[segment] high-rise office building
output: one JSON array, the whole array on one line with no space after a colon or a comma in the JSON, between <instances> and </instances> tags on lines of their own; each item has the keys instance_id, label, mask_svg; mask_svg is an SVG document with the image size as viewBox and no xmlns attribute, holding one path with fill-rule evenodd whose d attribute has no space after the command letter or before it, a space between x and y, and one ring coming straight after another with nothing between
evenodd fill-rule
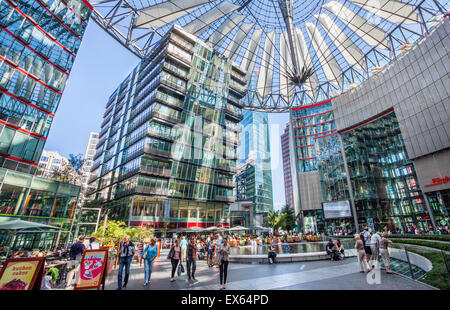
<instances>
[{"instance_id":1,"label":"high-rise office building","mask_svg":"<svg viewBox=\"0 0 450 310\"><path fill-rule=\"evenodd\" d=\"M290 138L289 139L290 132L289 127L289 123L288 123L283 134L281 136L281 145L283 165L284 184L285 192L285 199L286 203L290 208L295 209L294 204L293 189L291 165L290 152L290 148L289 144Z\"/></svg>"},{"instance_id":2,"label":"high-rise office building","mask_svg":"<svg viewBox=\"0 0 450 310\"><path fill-rule=\"evenodd\" d=\"M148 57L144 58L120 85L108 100L96 151L90 184L97 187L91 194L95 199L103 201L103 208L110 218L127 221L131 225L146 225L155 228L157 232L182 229L195 226L228 225L229 221L228 211L230 203L234 201L233 192L234 184L233 179L236 169L239 123L242 119L240 99L246 94L245 73L224 57L218 54L197 38L175 25L164 37Z\"/></svg>"},{"instance_id":3,"label":"high-rise office building","mask_svg":"<svg viewBox=\"0 0 450 310\"><path fill-rule=\"evenodd\" d=\"M88 181L90 177L91 168L92 168L94 161L94 156L96 151L96 147L99 140L99 133L95 132L90 132L89 137L85 152L83 158L84 161L81 169L82 175L82 186L85 188L89 187L88 186Z\"/></svg>"},{"instance_id":4,"label":"high-rise office building","mask_svg":"<svg viewBox=\"0 0 450 310\"><path fill-rule=\"evenodd\" d=\"M77 199L79 187L34 176L47 137L67 80L93 8L86 0L59 1L21 0L16 1L4 0L0 2L0 139L0 221L7 221L13 217L36 221L61 227L65 232L69 229ZM61 233L43 233L19 234L11 248L20 247L51 246L60 239ZM9 244L11 240L1 239L0 245Z\"/></svg>"},{"instance_id":5,"label":"high-rise office building","mask_svg":"<svg viewBox=\"0 0 450 310\"><path fill-rule=\"evenodd\" d=\"M236 197L236 201L253 201L253 209L254 223L261 225L263 217L270 211L273 210L273 204L272 181L269 133L268 120L268 113L245 110L243 113L242 130L240 134L240 139L241 143L238 148L238 162L242 166L236 178L236 186L237 184Z\"/></svg>"}]
</instances>

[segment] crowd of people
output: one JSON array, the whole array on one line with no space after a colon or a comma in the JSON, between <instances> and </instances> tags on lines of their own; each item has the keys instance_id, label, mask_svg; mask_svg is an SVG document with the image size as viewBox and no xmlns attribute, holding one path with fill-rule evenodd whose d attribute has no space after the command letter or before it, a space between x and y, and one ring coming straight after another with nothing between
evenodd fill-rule
<instances>
[{"instance_id":1,"label":"crowd of people","mask_svg":"<svg viewBox=\"0 0 450 310\"><path fill-rule=\"evenodd\" d=\"M170 281L176 281L176 277L186 272L188 281L197 281L195 276L198 260L205 260L208 267L218 266L220 289L226 288L228 266L229 262L230 246L266 245L268 264L276 264L277 249L280 244L305 241L317 241L310 238L312 236L317 237L321 240L329 239L325 249L331 261L343 260L345 256L344 246L339 238L334 239L328 237L335 236L347 236L353 234L351 230L346 228L329 229L320 235L312 232L306 234L296 233L285 233L275 236L271 234L235 234L223 236L219 233L207 235L175 236L162 242L163 247L170 249L167 258L171 262ZM369 272L379 266L379 259L382 259L387 273L391 275L388 246L392 243L387 237L392 234L404 234L405 232L395 227L391 230L386 226L380 232L372 231L366 224L363 231L359 234L354 234L356 250L360 272ZM154 262L158 255L158 248L155 237L145 242L141 240L135 246L128 235L118 245L116 254L118 258L117 290L121 290L127 286L130 273L130 266L135 256L140 266L144 265L144 286L149 286ZM26 257L67 258L65 282L66 289L73 289L72 283L80 269L81 258L85 249L99 249L100 245L94 237L86 238L81 235L68 250L58 246L50 250L42 247L33 251L18 248L10 257ZM55 282L55 270L49 270L44 277L42 284L42 289L53 289ZM448 226L438 226L433 233L437 235L445 235L450 233ZM423 234L422 230L414 225L406 228L406 234ZM108 244L113 249L117 248L112 244Z\"/></svg>"},{"instance_id":2,"label":"crowd of people","mask_svg":"<svg viewBox=\"0 0 450 310\"><path fill-rule=\"evenodd\" d=\"M447 225L438 225L435 230L431 225L425 233L424 229L417 227L417 225L411 225L407 226L404 230L400 229L397 225L390 228L386 225L385 225L382 230L383 233L387 233L389 235L393 234L394 235L403 235L407 234L424 235L446 235L450 234L450 227ZM353 235L351 228L343 227L335 227L333 228L329 228L322 233L322 237L339 236L349 236ZM311 233L314 234L314 232Z\"/></svg>"}]
</instances>

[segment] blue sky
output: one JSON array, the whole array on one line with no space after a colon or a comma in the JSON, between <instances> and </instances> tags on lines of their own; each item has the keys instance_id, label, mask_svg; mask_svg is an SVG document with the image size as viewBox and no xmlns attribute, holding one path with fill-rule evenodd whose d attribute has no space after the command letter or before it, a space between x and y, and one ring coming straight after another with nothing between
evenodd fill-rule
<instances>
[{"instance_id":1,"label":"blue sky","mask_svg":"<svg viewBox=\"0 0 450 310\"><path fill-rule=\"evenodd\" d=\"M90 132L95 131L100 131L100 127L103 117L105 105L109 96L138 62L138 58L118 43L99 27L95 22L91 21L88 26L65 89L44 149L57 151L64 156L71 154L84 153ZM282 169L280 136L283 131L288 120L288 114L269 113L271 151L272 159L272 176L275 208L279 209L285 202L283 173Z\"/></svg>"}]
</instances>

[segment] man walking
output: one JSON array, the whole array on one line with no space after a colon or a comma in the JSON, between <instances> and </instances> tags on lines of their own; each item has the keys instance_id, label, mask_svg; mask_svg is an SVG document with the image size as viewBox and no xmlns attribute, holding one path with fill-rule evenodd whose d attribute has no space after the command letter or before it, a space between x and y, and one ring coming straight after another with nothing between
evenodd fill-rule
<instances>
[{"instance_id":1,"label":"man walking","mask_svg":"<svg viewBox=\"0 0 450 310\"><path fill-rule=\"evenodd\" d=\"M366 261L370 266L370 263L369 263L372 259L372 253L370 245L371 243L371 234L370 234L368 225L365 225L362 234L364 246L364 248L366 255Z\"/></svg>"},{"instance_id":2,"label":"man walking","mask_svg":"<svg viewBox=\"0 0 450 310\"><path fill-rule=\"evenodd\" d=\"M85 249L84 243L83 243L85 238L82 236L80 236L77 241L71 246L69 254L70 260L68 263L68 267L70 270L67 275L66 280L66 288L70 288L71 286L72 281L75 275L79 273L82 255Z\"/></svg>"},{"instance_id":3,"label":"man walking","mask_svg":"<svg viewBox=\"0 0 450 310\"><path fill-rule=\"evenodd\" d=\"M131 236L127 235L120 245L119 256L119 261L118 282L118 286L117 290L122 290L120 289L125 288L128 282L130 271L130 267L133 257L135 253L135 249L134 244L130 241L130 237ZM122 276L124 266L125 268L125 276L124 281L122 287Z\"/></svg>"},{"instance_id":4,"label":"man walking","mask_svg":"<svg viewBox=\"0 0 450 310\"><path fill-rule=\"evenodd\" d=\"M184 236L182 236L180 246L181 244L181 259L180 263L184 261L186 261L187 242L186 237Z\"/></svg>"},{"instance_id":5,"label":"man walking","mask_svg":"<svg viewBox=\"0 0 450 310\"><path fill-rule=\"evenodd\" d=\"M188 280L190 281L191 279L195 281L196 281L195 277L196 265L197 251L194 237L190 238L190 242L187 247L187 266Z\"/></svg>"}]
</instances>

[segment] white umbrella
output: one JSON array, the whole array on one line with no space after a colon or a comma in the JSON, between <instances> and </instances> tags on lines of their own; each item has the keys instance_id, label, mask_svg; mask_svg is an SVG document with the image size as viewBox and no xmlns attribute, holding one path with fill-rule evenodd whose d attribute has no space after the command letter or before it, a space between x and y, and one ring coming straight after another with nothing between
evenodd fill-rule
<instances>
[{"instance_id":1,"label":"white umbrella","mask_svg":"<svg viewBox=\"0 0 450 310\"><path fill-rule=\"evenodd\" d=\"M209 227L204 229L204 231L215 231L219 229L219 228L215 226L211 226Z\"/></svg>"},{"instance_id":2,"label":"white umbrella","mask_svg":"<svg viewBox=\"0 0 450 310\"><path fill-rule=\"evenodd\" d=\"M38 223L34 222L25 221L18 219L8 219L0 221L0 230L7 230L12 233L12 238L11 247L14 243L16 238L16 234L19 232L25 232L30 229L38 229L36 230L43 229L60 229L60 228L53 226ZM10 248L9 246L7 251L6 256L8 256L11 246Z\"/></svg>"},{"instance_id":3,"label":"white umbrella","mask_svg":"<svg viewBox=\"0 0 450 310\"><path fill-rule=\"evenodd\" d=\"M14 220L1 221L0 224L0 230L6 230L21 231L29 229L40 229L44 228L49 229L61 229L58 227L52 226L38 223L34 222L25 221L18 219Z\"/></svg>"},{"instance_id":4,"label":"white umbrella","mask_svg":"<svg viewBox=\"0 0 450 310\"><path fill-rule=\"evenodd\" d=\"M198 227L191 227L187 229L186 232L199 232L204 231L204 228Z\"/></svg>"},{"instance_id":5,"label":"white umbrella","mask_svg":"<svg viewBox=\"0 0 450 310\"><path fill-rule=\"evenodd\" d=\"M234 226L236 227L229 228L228 231L241 231L248 230L248 228L241 226Z\"/></svg>"}]
</instances>

